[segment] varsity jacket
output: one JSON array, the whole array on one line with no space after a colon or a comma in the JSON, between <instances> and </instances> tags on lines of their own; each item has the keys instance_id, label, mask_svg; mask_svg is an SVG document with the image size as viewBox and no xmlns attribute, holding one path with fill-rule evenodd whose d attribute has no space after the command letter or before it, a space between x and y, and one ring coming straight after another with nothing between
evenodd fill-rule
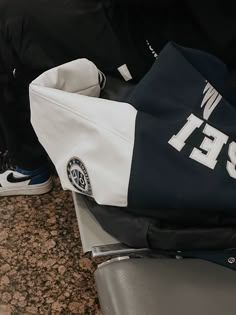
<instances>
[{"instance_id":1,"label":"varsity jacket","mask_svg":"<svg viewBox=\"0 0 236 315\"><path fill-rule=\"evenodd\" d=\"M203 52L180 47L170 42L164 49L151 69L125 102L110 101L98 98L105 78L93 63L85 59L80 59L63 65L48 71L31 83L30 90L32 122L40 140L57 168L64 188L78 191L93 197L97 203L124 207L147 208L185 209L197 210L226 209L233 212L235 205L234 193L236 183L235 156L235 146L236 131L234 122L236 118L234 94L230 91L225 81L227 74L225 66L216 58ZM83 177L84 184L80 186L80 173Z\"/></svg>"},{"instance_id":2,"label":"varsity jacket","mask_svg":"<svg viewBox=\"0 0 236 315\"><path fill-rule=\"evenodd\" d=\"M32 123L39 138L56 167L64 189L69 189L87 196L87 205L104 229L124 243L136 247L148 247L163 251L219 250L232 248L236 246L235 184L235 94L227 83L227 70L224 64L213 56L206 53L169 43L163 50L152 68L126 99L124 103L98 98L105 83L105 77L89 60L81 59L59 66L44 73L31 83L30 92ZM199 256L208 256L205 252Z\"/></svg>"}]
</instances>

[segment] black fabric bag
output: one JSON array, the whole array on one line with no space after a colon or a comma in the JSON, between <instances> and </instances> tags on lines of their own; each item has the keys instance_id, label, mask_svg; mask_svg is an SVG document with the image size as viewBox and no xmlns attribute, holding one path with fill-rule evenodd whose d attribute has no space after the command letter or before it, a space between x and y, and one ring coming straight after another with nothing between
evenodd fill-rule
<instances>
[{"instance_id":1,"label":"black fabric bag","mask_svg":"<svg viewBox=\"0 0 236 315\"><path fill-rule=\"evenodd\" d=\"M202 213L197 217L191 217L192 225L183 221L187 220L184 212L182 213L183 219L181 223L174 219L166 221L161 219L163 210L155 211L155 216L151 217L134 214L127 209L115 207L99 205L89 198L84 196L84 200L89 210L101 225L103 229L122 243L132 248L148 248L152 250L152 254L159 254L172 257L194 258L198 258L210 261L231 269L236 270L236 251L235 247L236 237L236 221L235 217L226 216L223 220L220 215L216 213ZM157 217L160 213L160 219ZM137 213L141 211L137 209Z\"/></svg>"}]
</instances>

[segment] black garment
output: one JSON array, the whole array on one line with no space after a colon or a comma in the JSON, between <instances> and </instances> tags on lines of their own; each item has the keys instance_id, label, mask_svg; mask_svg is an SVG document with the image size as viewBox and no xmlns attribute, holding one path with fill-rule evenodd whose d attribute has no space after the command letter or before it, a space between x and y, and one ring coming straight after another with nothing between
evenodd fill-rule
<instances>
[{"instance_id":1,"label":"black garment","mask_svg":"<svg viewBox=\"0 0 236 315\"><path fill-rule=\"evenodd\" d=\"M146 40L158 54L168 41L173 41L181 45L193 48L204 50L215 55L221 59L232 71L236 69L236 62L235 58L236 50L236 12L234 7L235 1L209 0L194 1L190 0L157 0L141 0L137 1L131 0L103 0L109 9L109 13L113 23L122 39L132 38L134 44L142 56L150 60L153 56L152 52L148 46Z\"/></svg>"},{"instance_id":2,"label":"black garment","mask_svg":"<svg viewBox=\"0 0 236 315\"><path fill-rule=\"evenodd\" d=\"M22 168L36 168L46 160L46 153L39 143L30 123L28 88L29 83L39 74L50 68L77 58L86 58L92 60L104 73L122 77L117 68L127 63L134 80L139 79L143 75L142 64L142 59L133 55L136 66L132 63L131 67L126 61L126 56L131 52L125 47L121 48L121 44L117 38L100 2L96 1L50 1L40 1L40 5L25 0L24 4L18 5L16 1L0 2L0 10L2 18L0 26L0 71L1 75L0 110L0 123L8 150L13 161ZM148 65L143 67L148 70Z\"/></svg>"},{"instance_id":3,"label":"black garment","mask_svg":"<svg viewBox=\"0 0 236 315\"><path fill-rule=\"evenodd\" d=\"M12 158L14 164L18 164L21 168L36 168L46 162L46 153L38 141L35 133L31 125L30 120L29 98L28 93L28 86L32 79L40 73L36 71L28 71L26 67L23 67L18 57L10 45L1 33L0 36L1 47L0 49L1 53L0 66L1 70L0 75L0 84L1 88L0 97L0 124L2 133L1 134L1 147L8 150Z\"/></svg>"}]
</instances>

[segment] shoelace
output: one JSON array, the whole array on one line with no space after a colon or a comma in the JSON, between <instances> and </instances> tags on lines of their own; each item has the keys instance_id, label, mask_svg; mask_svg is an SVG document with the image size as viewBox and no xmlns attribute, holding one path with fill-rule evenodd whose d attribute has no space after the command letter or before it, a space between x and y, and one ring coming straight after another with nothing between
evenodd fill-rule
<instances>
[{"instance_id":1,"label":"shoelace","mask_svg":"<svg viewBox=\"0 0 236 315\"><path fill-rule=\"evenodd\" d=\"M2 173L8 169L10 169L14 170L15 168L15 167L12 162L9 156L9 152L7 150L4 152L0 152L0 173Z\"/></svg>"}]
</instances>

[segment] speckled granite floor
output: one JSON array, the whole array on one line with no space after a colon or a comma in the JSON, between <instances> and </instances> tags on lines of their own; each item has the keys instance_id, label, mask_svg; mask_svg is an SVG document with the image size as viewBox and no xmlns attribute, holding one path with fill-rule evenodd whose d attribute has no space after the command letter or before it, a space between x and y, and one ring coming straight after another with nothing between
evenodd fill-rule
<instances>
[{"instance_id":1,"label":"speckled granite floor","mask_svg":"<svg viewBox=\"0 0 236 315\"><path fill-rule=\"evenodd\" d=\"M16 197L1 197L0 202L0 315L28 315L33 314L52 315L60 314L65 315L78 314L100 315L93 274L97 262L82 254L80 239L75 212L72 200L71 193L62 191L57 178L53 178L56 184L52 192L47 195L27 197L20 196Z\"/></svg>"}]
</instances>

